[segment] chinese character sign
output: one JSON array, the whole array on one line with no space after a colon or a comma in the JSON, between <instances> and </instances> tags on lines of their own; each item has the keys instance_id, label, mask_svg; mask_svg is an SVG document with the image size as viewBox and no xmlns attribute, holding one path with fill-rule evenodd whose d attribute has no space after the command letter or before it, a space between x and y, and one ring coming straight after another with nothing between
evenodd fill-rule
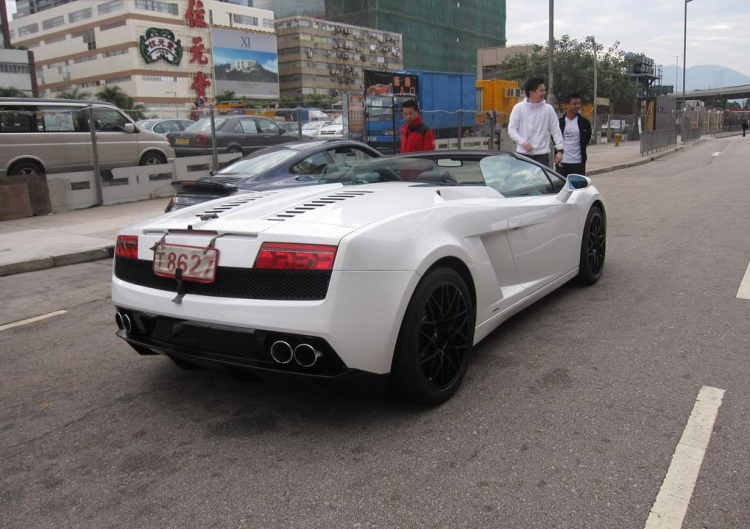
<instances>
[{"instance_id":1,"label":"chinese character sign","mask_svg":"<svg viewBox=\"0 0 750 529\"><path fill-rule=\"evenodd\" d=\"M194 28L206 28L207 26L205 19L205 9L202 0L189 0L188 8L184 17L188 20L189 27Z\"/></svg>"},{"instance_id":2,"label":"chinese character sign","mask_svg":"<svg viewBox=\"0 0 750 529\"><path fill-rule=\"evenodd\" d=\"M198 72L195 76L191 85L191 88L199 98L206 99L206 89L212 85L208 77L202 72Z\"/></svg>"},{"instance_id":3,"label":"chinese character sign","mask_svg":"<svg viewBox=\"0 0 750 529\"><path fill-rule=\"evenodd\" d=\"M201 65L204 65L208 63L208 58L204 54L205 50L205 46L202 42L202 37L192 37L193 46L189 48L190 54L191 52L190 64L197 63Z\"/></svg>"}]
</instances>

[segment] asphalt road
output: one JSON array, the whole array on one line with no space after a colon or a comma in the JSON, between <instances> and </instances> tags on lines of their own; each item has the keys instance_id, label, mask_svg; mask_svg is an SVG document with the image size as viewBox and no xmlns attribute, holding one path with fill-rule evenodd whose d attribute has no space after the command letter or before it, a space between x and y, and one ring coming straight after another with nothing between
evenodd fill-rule
<instances>
[{"instance_id":1,"label":"asphalt road","mask_svg":"<svg viewBox=\"0 0 750 529\"><path fill-rule=\"evenodd\" d=\"M202 527L295 528L384 527L643 528L701 387L709 386L726 390L683 526L689 529L750 527L750 334L750 301L735 297L750 260L750 137L707 141L650 164L593 178L608 201L608 254L604 278L592 288L566 286L507 322L478 346L462 390L447 404L431 410L385 398L378 381L347 388L290 379L238 381L218 371L182 371L163 357L140 357L116 336L108 283L111 264L105 261L0 278L0 324L64 309L67 313L0 332L0 528Z\"/></svg>"}]
</instances>

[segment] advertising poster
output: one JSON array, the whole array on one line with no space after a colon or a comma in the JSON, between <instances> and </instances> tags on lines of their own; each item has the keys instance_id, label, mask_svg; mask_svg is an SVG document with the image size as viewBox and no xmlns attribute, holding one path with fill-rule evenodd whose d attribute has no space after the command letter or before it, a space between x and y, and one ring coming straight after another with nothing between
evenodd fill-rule
<instances>
[{"instance_id":1,"label":"advertising poster","mask_svg":"<svg viewBox=\"0 0 750 529\"><path fill-rule=\"evenodd\" d=\"M269 35L259 35L235 31L212 29L212 52L215 82L215 93L220 94L226 91L234 92L237 98L242 97L261 99L279 98L279 81L276 37Z\"/></svg>"},{"instance_id":2,"label":"advertising poster","mask_svg":"<svg viewBox=\"0 0 750 529\"><path fill-rule=\"evenodd\" d=\"M407 74L368 70L364 70L365 96L411 96L415 97L419 95L418 88L418 76L414 74Z\"/></svg>"}]
</instances>

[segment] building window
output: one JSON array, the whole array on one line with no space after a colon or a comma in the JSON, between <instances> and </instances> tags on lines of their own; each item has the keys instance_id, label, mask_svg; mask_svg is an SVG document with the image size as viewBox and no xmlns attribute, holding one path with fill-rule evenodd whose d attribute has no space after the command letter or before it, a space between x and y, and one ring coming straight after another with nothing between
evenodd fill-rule
<instances>
[{"instance_id":1,"label":"building window","mask_svg":"<svg viewBox=\"0 0 750 529\"><path fill-rule=\"evenodd\" d=\"M6 63L0 63L0 73L28 74L30 73L29 64Z\"/></svg>"},{"instance_id":2,"label":"building window","mask_svg":"<svg viewBox=\"0 0 750 529\"><path fill-rule=\"evenodd\" d=\"M31 34L39 32L38 23L34 23L26 26L19 27L18 29L18 33L19 37L22 37Z\"/></svg>"},{"instance_id":3,"label":"building window","mask_svg":"<svg viewBox=\"0 0 750 529\"><path fill-rule=\"evenodd\" d=\"M77 58L72 61L76 64L91 61L96 60L97 56L95 53L94 55L83 57Z\"/></svg>"},{"instance_id":4,"label":"building window","mask_svg":"<svg viewBox=\"0 0 750 529\"><path fill-rule=\"evenodd\" d=\"M263 25L264 28L273 29L274 29L274 21L270 19L262 19Z\"/></svg>"},{"instance_id":5,"label":"building window","mask_svg":"<svg viewBox=\"0 0 750 529\"><path fill-rule=\"evenodd\" d=\"M178 4L174 3L169 3L156 0L136 0L135 5L137 9L147 10L156 12L172 14L173 15L179 15Z\"/></svg>"},{"instance_id":6,"label":"building window","mask_svg":"<svg viewBox=\"0 0 750 529\"><path fill-rule=\"evenodd\" d=\"M251 16L241 15L233 13L232 15L232 19L235 24L239 24L253 26L258 26L258 18Z\"/></svg>"},{"instance_id":7,"label":"building window","mask_svg":"<svg viewBox=\"0 0 750 529\"><path fill-rule=\"evenodd\" d=\"M46 44L50 44L58 42L65 41L67 37L66 35L60 35L60 36L48 39L47 39L43 42Z\"/></svg>"},{"instance_id":8,"label":"building window","mask_svg":"<svg viewBox=\"0 0 750 529\"><path fill-rule=\"evenodd\" d=\"M97 13L100 15L106 14L118 11L124 9L125 5L123 0L111 0L111 1L100 4L97 7Z\"/></svg>"},{"instance_id":9,"label":"building window","mask_svg":"<svg viewBox=\"0 0 750 529\"><path fill-rule=\"evenodd\" d=\"M102 55L103 58L106 58L120 55L124 55L129 53L129 49L128 48L125 48L121 49L108 52L104 52Z\"/></svg>"},{"instance_id":10,"label":"building window","mask_svg":"<svg viewBox=\"0 0 750 529\"><path fill-rule=\"evenodd\" d=\"M42 26L44 30L50 29L64 25L64 16L60 16L49 19L42 21Z\"/></svg>"},{"instance_id":11,"label":"building window","mask_svg":"<svg viewBox=\"0 0 750 529\"><path fill-rule=\"evenodd\" d=\"M92 8L87 8L85 9L70 13L68 17L70 23L73 23L82 21L92 17L93 13Z\"/></svg>"},{"instance_id":12,"label":"building window","mask_svg":"<svg viewBox=\"0 0 750 529\"><path fill-rule=\"evenodd\" d=\"M173 76L142 76L142 81L168 82L179 82L181 78Z\"/></svg>"},{"instance_id":13,"label":"building window","mask_svg":"<svg viewBox=\"0 0 750 529\"><path fill-rule=\"evenodd\" d=\"M79 84L78 86L82 88L87 88L99 86L101 85L101 82L99 81L93 81L95 82L90 82Z\"/></svg>"},{"instance_id":14,"label":"building window","mask_svg":"<svg viewBox=\"0 0 750 529\"><path fill-rule=\"evenodd\" d=\"M110 84L123 82L127 82L132 80L131 76L126 76L122 77L105 80L105 84Z\"/></svg>"},{"instance_id":15,"label":"building window","mask_svg":"<svg viewBox=\"0 0 750 529\"><path fill-rule=\"evenodd\" d=\"M113 23L100 26L99 29L101 31L105 31L116 28L126 26L126 22L127 21L124 20L116 22Z\"/></svg>"}]
</instances>

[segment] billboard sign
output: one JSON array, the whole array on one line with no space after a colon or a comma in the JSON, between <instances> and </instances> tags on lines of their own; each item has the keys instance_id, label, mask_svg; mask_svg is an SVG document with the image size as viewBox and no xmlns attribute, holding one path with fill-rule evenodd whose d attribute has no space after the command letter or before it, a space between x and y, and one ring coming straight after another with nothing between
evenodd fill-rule
<instances>
[{"instance_id":1,"label":"billboard sign","mask_svg":"<svg viewBox=\"0 0 750 529\"><path fill-rule=\"evenodd\" d=\"M237 97L264 99L279 98L278 59L276 37L271 35L261 35L235 31L212 29L212 54L214 70L215 93L220 94L226 91L234 92Z\"/></svg>"},{"instance_id":2,"label":"billboard sign","mask_svg":"<svg viewBox=\"0 0 750 529\"><path fill-rule=\"evenodd\" d=\"M181 41L175 38L174 33L166 29L158 28L149 28L146 32L145 36L140 36L140 52L147 65L162 60L173 65L179 65L182 58L183 52Z\"/></svg>"},{"instance_id":3,"label":"billboard sign","mask_svg":"<svg viewBox=\"0 0 750 529\"><path fill-rule=\"evenodd\" d=\"M365 96L405 96L418 97L419 93L418 88L418 76L414 74L409 74L379 71L364 70L365 88Z\"/></svg>"}]
</instances>

